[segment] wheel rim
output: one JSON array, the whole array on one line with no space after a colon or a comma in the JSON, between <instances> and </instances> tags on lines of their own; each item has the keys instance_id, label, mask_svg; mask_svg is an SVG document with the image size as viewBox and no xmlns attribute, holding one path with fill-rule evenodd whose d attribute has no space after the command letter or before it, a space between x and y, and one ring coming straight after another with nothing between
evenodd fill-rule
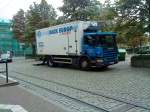
<instances>
[{"instance_id":1,"label":"wheel rim","mask_svg":"<svg viewBox=\"0 0 150 112\"><path fill-rule=\"evenodd\" d=\"M82 60L81 67L83 68L87 68L88 67L88 63L85 59L83 62Z\"/></svg>"},{"instance_id":2,"label":"wheel rim","mask_svg":"<svg viewBox=\"0 0 150 112\"><path fill-rule=\"evenodd\" d=\"M53 66L53 63L51 59L49 59L48 64L49 66Z\"/></svg>"}]
</instances>

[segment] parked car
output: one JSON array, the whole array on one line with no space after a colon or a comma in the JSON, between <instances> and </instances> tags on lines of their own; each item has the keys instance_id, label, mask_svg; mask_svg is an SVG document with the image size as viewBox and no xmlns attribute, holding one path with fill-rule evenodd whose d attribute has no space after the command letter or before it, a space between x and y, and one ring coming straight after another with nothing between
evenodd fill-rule
<instances>
[{"instance_id":1,"label":"parked car","mask_svg":"<svg viewBox=\"0 0 150 112\"><path fill-rule=\"evenodd\" d=\"M150 54L150 49L142 49L144 50L140 50L136 53L139 54Z\"/></svg>"},{"instance_id":2,"label":"parked car","mask_svg":"<svg viewBox=\"0 0 150 112\"><path fill-rule=\"evenodd\" d=\"M6 52L8 53L1 54L0 57L0 61L1 63L7 61L8 62L12 62L12 56L10 52Z\"/></svg>"}]
</instances>

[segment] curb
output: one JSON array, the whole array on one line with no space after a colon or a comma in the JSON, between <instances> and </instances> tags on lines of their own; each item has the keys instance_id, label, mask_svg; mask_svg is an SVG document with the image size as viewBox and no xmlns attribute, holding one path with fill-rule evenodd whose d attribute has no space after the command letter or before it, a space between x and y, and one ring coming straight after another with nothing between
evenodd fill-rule
<instances>
[{"instance_id":1,"label":"curb","mask_svg":"<svg viewBox=\"0 0 150 112\"><path fill-rule=\"evenodd\" d=\"M8 83L0 84L0 87L5 87L18 85L20 83L18 82L12 82Z\"/></svg>"},{"instance_id":2,"label":"curb","mask_svg":"<svg viewBox=\"0 0 150 112\"><path fill-rule=\"evenodd\" d=\"M10 82L2 84L0 84L0 87L5 87L18 85L19 83L19 82L11 78L8 78ZM1 74L0 77L4 79L6 79L4 75Z\"/></svg>"}]
</instances>

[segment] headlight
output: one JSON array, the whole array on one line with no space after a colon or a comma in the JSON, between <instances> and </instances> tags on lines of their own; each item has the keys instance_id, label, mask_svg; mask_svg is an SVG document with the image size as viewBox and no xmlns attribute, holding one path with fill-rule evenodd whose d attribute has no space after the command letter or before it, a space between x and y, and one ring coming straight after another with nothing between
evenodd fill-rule
<instances>
[{"instance_id":1,"label":"headlight","mask_svg":"<svg viewBox=\"0 0 150 112\"><path fill-rule=\"evenodd\" d=\"M102 63L104 61L100 59L99 59L95 61L99 62L97 63Z\"/></svg>"}]
</instances>

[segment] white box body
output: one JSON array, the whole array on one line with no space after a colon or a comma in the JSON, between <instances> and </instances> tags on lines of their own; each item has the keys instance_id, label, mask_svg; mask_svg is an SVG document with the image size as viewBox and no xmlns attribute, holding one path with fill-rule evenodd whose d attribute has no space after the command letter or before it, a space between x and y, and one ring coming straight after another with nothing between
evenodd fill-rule
<instances>
[{"instance_id":1,"label":"white box body","mask_svg":"<svg viewBox=\"0 0 150 112\"><path fill-rule=\"evenodd\" d=\"M84 32L85 29L87 28L91 25L95 25L96 27L97 23L96 22L92 22L88 21L84 22L85 21L74 21L76 22L72 22L55 26L50 27L37 30L36 31L36 36L37 54L40 55L79 55L77 56L81 55L82 43Z\"/></svg>"}]
</instances>

